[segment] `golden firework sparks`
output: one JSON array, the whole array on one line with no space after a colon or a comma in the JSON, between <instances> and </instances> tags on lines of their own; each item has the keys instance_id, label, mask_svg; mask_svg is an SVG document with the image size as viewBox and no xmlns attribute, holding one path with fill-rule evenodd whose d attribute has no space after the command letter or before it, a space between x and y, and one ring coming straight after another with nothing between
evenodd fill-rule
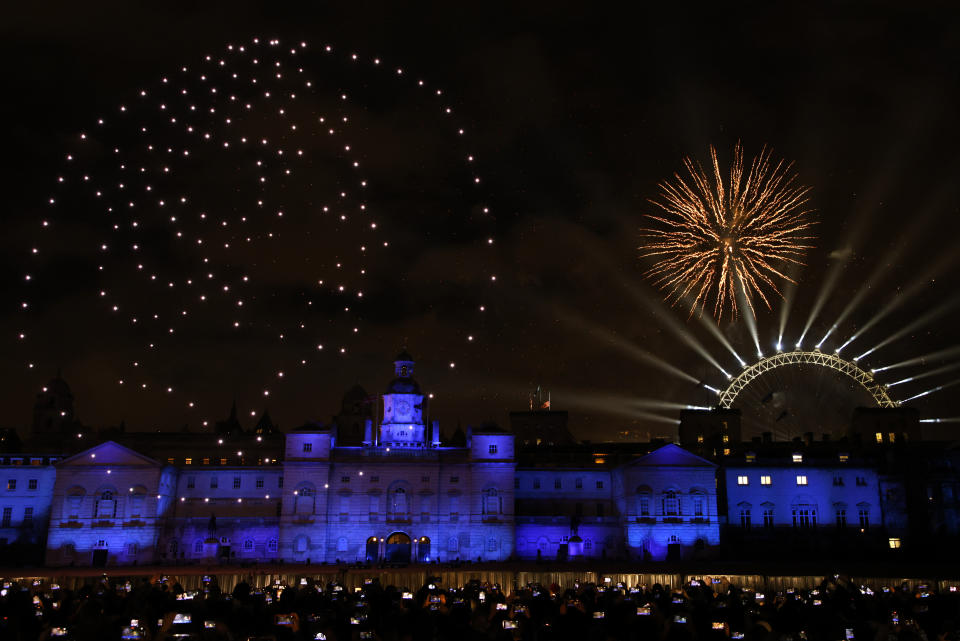
<instances>
[{"instance_id":1,"label":"golden firework sparks","mask_svg":"<svg viewBox=\"0 0 960 641\"><path fill-rule=\"evenodd\" d=\"M764 148L744 173L742 147L737 143L728 181L725 185L715 148L711 145L712 177L696 162L687 157L683 160L690 178L686 180L676 172L672 180L659 183L660 196L650 201L663 212L646 216L660 225L641 230L645 241L640 255L654 258L656 264L645 273L654 284L667 292L666 298L674 305L683 300L690 300L690 316L700 307L701 314L711 300L714 316L719 319L727 306L733 319L738 315L738 293L755 316L753 297L758 296L769 309L770 304L765 290L781 295L774 278L795 282L784 271L788 264L799 264L813 237L807 231L814 223L807 218L812 210L805 208L810 189L795 184L796 174L791 173L792 164L781 160L772 166L770 149Z\"/></svg>"}]
</instances>

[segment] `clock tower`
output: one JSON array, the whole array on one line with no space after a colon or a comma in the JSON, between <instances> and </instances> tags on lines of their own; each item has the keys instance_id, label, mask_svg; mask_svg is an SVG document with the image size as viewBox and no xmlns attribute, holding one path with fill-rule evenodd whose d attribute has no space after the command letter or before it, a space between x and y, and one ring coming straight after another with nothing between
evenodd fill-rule
<instances>
[{"instance_id":1,"label":"clock tower","mask_svg":"<svg viewBox=\"0 0 960 641\"><path fill-rule=\"evenodd\" d=\"M391 381L383 398L383 417L380 427L379 445L390 447L400 447L417 448L426 446L423 406L424 397L418 384L413 378L414 358L404 350L394 360L395 378Z\"/></svg>"}]
</instances>

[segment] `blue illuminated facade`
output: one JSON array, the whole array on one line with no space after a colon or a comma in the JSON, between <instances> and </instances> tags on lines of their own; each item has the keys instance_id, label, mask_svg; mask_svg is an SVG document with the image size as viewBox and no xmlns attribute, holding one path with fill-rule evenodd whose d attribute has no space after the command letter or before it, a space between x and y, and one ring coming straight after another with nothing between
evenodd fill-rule
<instances>
[{"instance_id":1,"label":"blue illuminated facade","mask_svg":"<svg viewBox=\"0 0 960 641\"><path fill-rule=\"evenodd\" d=\"M683 560L715 557L722 553L757 558L766 545L774 556L808 545L810 550L898 548L903 542L950 541L921 537L923 531L956 537L959 523L958 448L906 448L906 438L851 448L854 443L811 441L734 443L722 432L711 443L695 429L686 448L670 443L549 444L539 436L517 451L513 433L492 426L442 438L437 422L427 423L426 396L413 377L415 362L405 351L394 362L393 378L382 395L372 396L355 387L345 398L345 412L330 426L310 425L282 434L274 429L265 413L253 431L243 432L235 415L217 424L215 433L125 433L120 428L72 457L0 454L0 544L22 543L46 550L45 561L49 566L277 562L318 563L614 559ZM364 403L383 409L364 411Z\"/></svg>"}]
</instances>

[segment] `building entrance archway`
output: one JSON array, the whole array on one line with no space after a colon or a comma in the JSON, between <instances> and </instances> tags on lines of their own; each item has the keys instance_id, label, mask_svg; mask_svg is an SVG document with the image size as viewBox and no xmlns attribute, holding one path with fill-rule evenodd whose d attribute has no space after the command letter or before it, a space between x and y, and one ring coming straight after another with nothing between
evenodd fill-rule
<instances>
[{"instance_id":1,"label":"building entrance archway","mask_svg":"<svg viewBox=\"0 0 960 641\"><path fill-rule=\"evenodd\" d=\"M411 540L409 536L402 532L395 532L387 537L384 557L387 562L392 563L409 563L411 559Z\"/></svg>"},{"instance_id":2,"label":"building entrance archway","mask_svg":"<svg viewBox=\"0 0 960 641\"><path fill-rule=\"evenodd\" d=\"M367 538L365 556L367 561L378 562L380 559L380 554L379 547L380 539L375 536Z\"/></svg>"},{"instance_id":3,"label":"building entrance archway","mask_svg":"<svg viewBox=\"0 0 960 641\"><path fill-rule=\"evenodd\" d=\"M431 541L429 537L421 536L417 541L417 563L429 563L430 559L430 555Z\"/></svg>"}]
</instances>

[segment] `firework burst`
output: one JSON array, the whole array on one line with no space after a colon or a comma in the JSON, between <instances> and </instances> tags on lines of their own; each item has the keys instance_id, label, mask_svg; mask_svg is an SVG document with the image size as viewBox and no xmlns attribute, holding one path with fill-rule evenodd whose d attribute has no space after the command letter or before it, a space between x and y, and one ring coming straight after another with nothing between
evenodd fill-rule
<instances>
[{"instance_id":1,"label":"firework burst","mask_svg":"<svg viewBox=\"0 0 960 641\"><path fill-rule=\"evenodd\" d=\"M684 161L690 179L685 179L675 172L673 181L661 181L659 198L650 201L663 212L646 216L660 225L642 230L641 256L655 259L655 264L645 274L654 284L667 292L666 298L674 305L683 300L690 300L690 316L699 308L701 313L712 303L714 317L719 319L728 308L732 319L738 315L738 296L755 316L754 298L758 297L769 308L768 292L780 293L774 278L795 282L784 271L789 264L799 265L812 237L807 232L814 223L807 218L811 210L807 209L809 188L795 184L796 174L791 173L792 164L781 160L772 165L770 150L764 148L744 172L742 147L737 143L728 179L725 184L715 148L711 145L712 177L701 165L688 157Z\"/></svg>"}]
</instances>

